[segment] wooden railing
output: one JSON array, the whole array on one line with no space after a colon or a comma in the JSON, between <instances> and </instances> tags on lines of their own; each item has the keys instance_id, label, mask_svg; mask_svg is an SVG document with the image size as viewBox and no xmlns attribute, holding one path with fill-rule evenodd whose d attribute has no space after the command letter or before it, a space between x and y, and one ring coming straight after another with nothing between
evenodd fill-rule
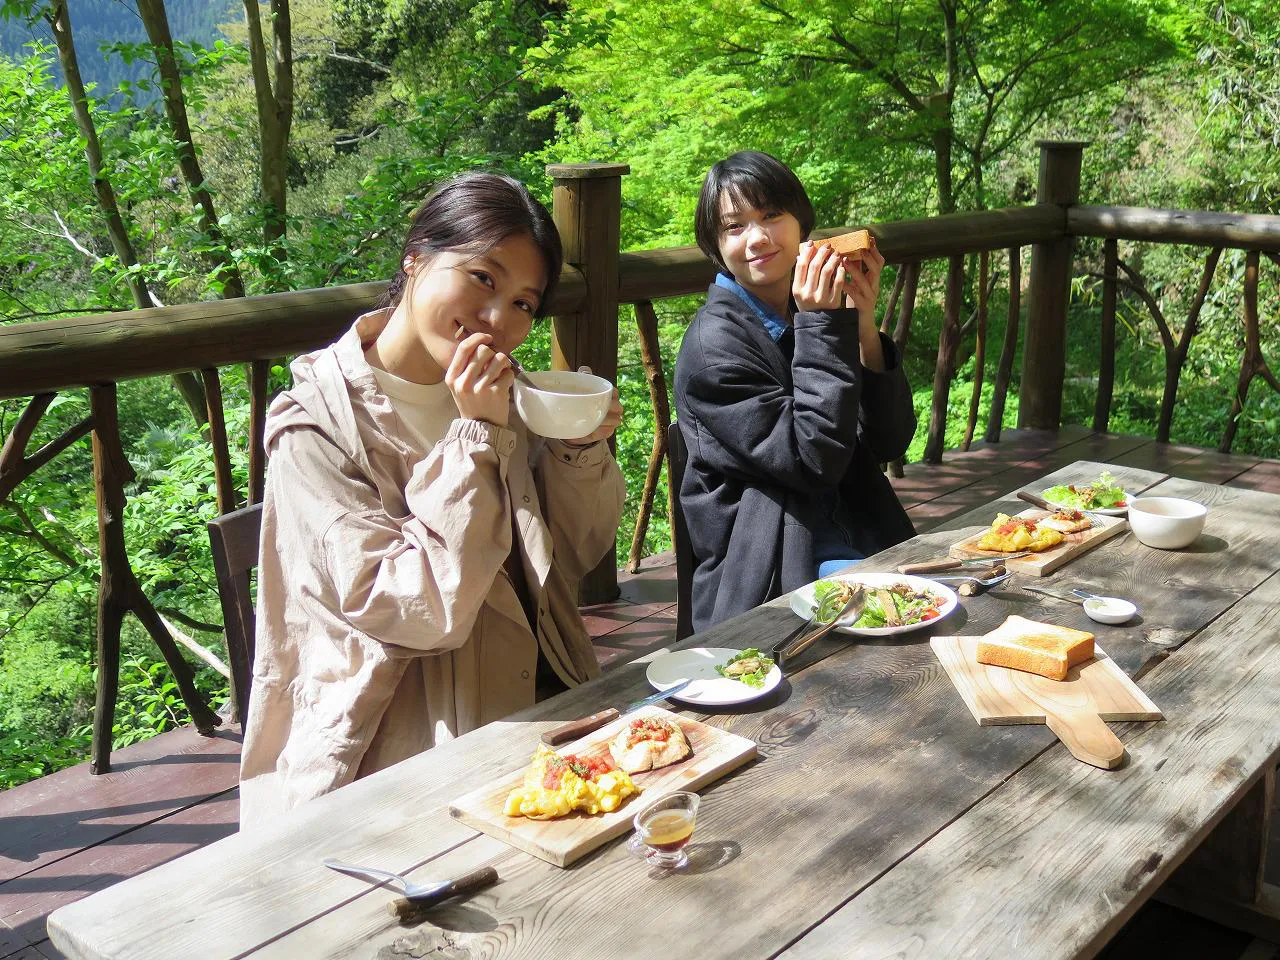
<instances>
[{"instance_id":1,"label":"wooden railing","mask_svg":"<svg viewBox=\"0 0 1280 960\"><path fill-rule=\"evenodd\" d=\"M122 617L130 611L137 613L169 663L198 728L209 729L218 722L196 693L190 670L132 573L120 520L126 485L132 477L116 424L116 382L197 369L204 385L220 512L260 500L265 469L262 444L269 360L329 344L382 295L385 283L364 284L0 327L0 398L32 397L0 453L0 501L37 469L92 430L100 534L99 685L94 724L93 770L108 771ZM1022 249L1031 246L1018 426L1056 429L1060 420L1073 237L1106 237L1099 394L1094 427L1106 429L1114 378L1116 288L1143 289L1116 256L1117 239L1210 245L1200 304L1222 247L1250 248L1244 289L1246 349L1223 449L1229 448L1248 384L1257 375L1280 389L1260 353L1257 311L1258 251L1280 250L1280 217L1077 206L1082 143L1041 143L1040 202L1030 206L870 225L886 261L900 266L880 325L903 348L908 348L923 262L946 259L946 283L924 460L940 463L958 345L973 330L978 371L985 365L987 308L1003 258L1008 286L1008 319L995 374L993 401L984 438L997 443L1022 319ZM618 253L622 165L549 166L554 182L554 217L564 239L567 263L549 311L554 314L553 364L564 369L584 364L616 380L619 305L634 303L656 430L630 561L637 564L664 459L670 408L660 352L654 300L704 292L715 270L695 247ZM218 367L247 363L250 392L250 481L244 495L233 489ZM57 390L89 387L91 414L30 455L25 449ZM1158 439L1167 440L1178 376L1195 332L1194 316L1176 342L1158 315L1170 367ZM616 560L610 555L581 586L584 603L611 598L617 593ZM978 255L977 309L962 323L965 258ZM964 447L974 438L983 374L978 373L969 402ZM852 225L817 231L820 236L854 229Z\"/></svg>"}]
</instances>

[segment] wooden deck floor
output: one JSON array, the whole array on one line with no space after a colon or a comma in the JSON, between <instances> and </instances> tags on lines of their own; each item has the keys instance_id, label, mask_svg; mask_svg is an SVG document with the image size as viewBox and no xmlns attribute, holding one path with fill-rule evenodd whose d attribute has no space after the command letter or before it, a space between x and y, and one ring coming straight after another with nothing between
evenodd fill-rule
<instances>
[{"instance_id":1,"label":"wooden deck floor","mask_svg":"<svg viewBox=\"0 0 1280 960\"><path fill-rule=\"evenodd\" d=\"M84 764L0 794L0 960L36 960L61 956L46 938L45 919L55 908L233 833L237 821L239 736L235 728L206 739L185 728L117 752L113 773L93 778ZM976 444L969 452L949 452L941 467L910 466L894 487L921 531L1068 463L1086 459L1163 471L1182 477L1280 493L1280 462L1155 443L1145 438L1096 434L1083 428L1067 427L1055 432L1009 431L999 444ZM647 559L637 575L622 575L620 599L583 610L602 665L628 661L671 642L675 621L674 565L669 554ZM1154 902L1140 912L1103 953L1110 960L1157 956L1170 960L1280 960L1280 948ZM1270 883L1280 883L1280 829L1275 833L1267 872Z\"/></svg>"}]
</instances>

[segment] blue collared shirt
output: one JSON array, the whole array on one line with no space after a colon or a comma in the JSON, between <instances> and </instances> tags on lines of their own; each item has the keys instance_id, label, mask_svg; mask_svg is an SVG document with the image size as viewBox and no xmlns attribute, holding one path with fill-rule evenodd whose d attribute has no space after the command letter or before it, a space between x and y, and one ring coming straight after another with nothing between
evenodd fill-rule
<instances>
[{"instance_id":1,"label":"blue collared shirt","mask_svg":"<svg viewBox=\"0 0 1280 960\"><path fill-rule=\"evenodd\" d=\"M732 292L740 298L760 321L773 341L777 343L791 328L778 313L749 291L728 274L718 273L716 280L716 285Z\"/></svg>"}]
</instances>

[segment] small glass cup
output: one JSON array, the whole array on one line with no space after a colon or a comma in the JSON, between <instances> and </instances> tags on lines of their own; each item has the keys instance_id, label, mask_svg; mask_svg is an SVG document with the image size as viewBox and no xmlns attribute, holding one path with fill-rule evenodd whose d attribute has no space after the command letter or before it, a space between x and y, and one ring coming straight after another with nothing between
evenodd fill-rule
<instances>
[{"instance_id":1,"label":"small glass cup","mask_svg":"<svg viewBox=\"0 0 1280 960\"><path fill-rule=\"evenodd\" d=\"M644 858L651 865L665 869L677 869L685 866L689 860L684 848L691 838L694 829L700 798L696 793L676 792L662 797L645 807L634 818L635 833L629 844L633 853Z\"/></svg>"}]
</instances>

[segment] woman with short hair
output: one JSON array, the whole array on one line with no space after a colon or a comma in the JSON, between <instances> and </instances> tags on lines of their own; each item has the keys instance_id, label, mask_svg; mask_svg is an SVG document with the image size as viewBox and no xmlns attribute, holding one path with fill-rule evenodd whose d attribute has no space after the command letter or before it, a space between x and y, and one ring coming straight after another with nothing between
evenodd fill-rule
<instances>
[{"instance_id":1,"label":"woman with short hair","mask_svg":"<svg viewBox=\"0 0 1280 960\"><path fill-rule=\"evenodd\" d=\"M704 182L696 211L696 240L720 271L682 343L674 377L678 423L689 454L679 493L695 559L692 622L699 631L912 536L915 530L878 464L902 456L911 441L916 422L910 392L895 345L876 328L875 309L883 258L872 248L859 263L808 241L815 215L803 185L786 165L765 153L742 151L712 166Z\"/></svg>"}]
</instances>

